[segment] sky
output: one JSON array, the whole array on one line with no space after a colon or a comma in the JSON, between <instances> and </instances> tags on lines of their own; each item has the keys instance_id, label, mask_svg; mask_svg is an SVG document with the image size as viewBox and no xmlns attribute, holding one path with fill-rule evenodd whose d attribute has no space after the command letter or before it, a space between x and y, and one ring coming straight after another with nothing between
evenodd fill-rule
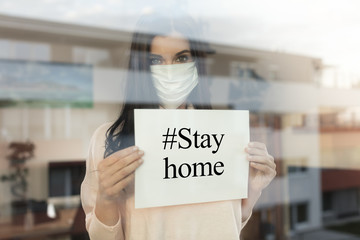
<instances>
[{"instance_id":1,"label":"sky","mask_svg":"<svg viewBox=\"0 0 360 240\"><path fill-rule=\"evenodd\" d=\"M358 65L360 61L360 1L355 0L215 0L109 0L0 0L0 13L4 14L50 20L55 21L80 24L131 31L140 15L164 5L176 5L178 9L186 10L193 17L207 24L205 35L209 41L219 43L265 50L298 54L321 58L326 65L335 66L345 71L353 73L360 77L360 71Z\"/></svg>"}]
</instances>

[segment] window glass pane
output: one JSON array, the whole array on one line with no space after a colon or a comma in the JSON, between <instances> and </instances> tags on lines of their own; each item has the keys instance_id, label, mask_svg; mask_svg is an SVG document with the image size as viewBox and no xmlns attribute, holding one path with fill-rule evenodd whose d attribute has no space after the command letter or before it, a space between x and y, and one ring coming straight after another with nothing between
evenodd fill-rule
<instances>
[{"instance_id":1,"label":"window glass pane","mask_svg":"<svg viewBox=\"0 0 360 240\"><path fill-rule=\"evenodd\" d=\"M360 26L359 3L355 1L321 0L314 2L277 0L270 1L160 0L20 1L0 1L0 163L0 239L45 239L57 236L62 239L89 238L84 222L87 213L88 229L94 229L95 204L105 199L119 209L103 208L107 216L120 211L122 227L112 231L120 236L145 238L171 235L176 239L239 239L281 239L360 239L359 223L360 211L360 107L359 32ZM169 130L174 129L168 123L183 125L184 121L174 113L171 120L164 122L165 117L153 120L157 113L152 113L141 119L149 125L143 133L146 144L160 143L162 149L145 150L143 166L152 166L150 173L160 171L160 180L168 180L169 192L182 193L181 187L170 184L172 180L186 181L185 194L174 200L208 197L209 192L220 199L182 204L135 210L136 182L128 175L135 169L109 161L106 172L99 163L137 142L134 109L151 109L168 111L176 108L209 112L197 129L191 126L202 117L192 117L187 124L175 128L188 130L174 137L173 148L179 148L176 156L187 155L177 162L170 156L154 160L154 156L165 151L163 135L150 135L159 126ZM258 165L249 165L242 141L244 136L228 138L233 134L248 129L249 141L262 143L249 162L257 161ZM158 177L150 176L144 182L146 199L157 199L156 186L151 182ZM248 194L249 205L238 196L230 198L223 192L231 190L232 183ZM225 110L233 113L240 110L248 111L245 127L232 117L223 118ZM231 147L226 158L217 157L225 146ZM118 183L116 189L102 191L100 187ZM220 182L232 170L231 180L227 185ZM244 229L241 224L250 212L251 216ZM113 181L108 177L102 182L104 171L114 177ZM222 136L218 130L223 127L230 130ZM227 167L234 162L244 167ZM213 191L205 191L205 187L213 187ZM246 177L250 168L250 182ZM116 196L109 197L113 190Z\"/></svg>"},{"instance_id":2,"label":"window glass pane","mask_svg":"<svg viewBox=\"0 0 360 240\"><path fill-rule=\"evenodd\" d=\"M297 220L296 218L297 223L301 223L309 221L308 220L308 205L305 203L301 204L299 204L296 206L297 216Z\"/></svg>"},{"instance_id":3,"label":"window glass pane","mask_svg":"<svg viewBox=\"0 0 360 240\"><path fill-rule=\"evenodd\" d=\"M324 211L329 211L333 210L333 196L332 192L324 192L322 198L323 204L322 202L323 206L323 211L326 212Z\"/></svg>"}]
</instances>

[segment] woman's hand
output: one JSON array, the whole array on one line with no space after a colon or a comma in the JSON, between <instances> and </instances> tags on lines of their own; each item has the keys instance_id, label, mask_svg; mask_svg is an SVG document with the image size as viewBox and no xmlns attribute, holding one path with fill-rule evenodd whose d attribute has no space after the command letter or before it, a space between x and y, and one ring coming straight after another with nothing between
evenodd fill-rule
<instances>
[{"instance_id":1,"label":"woman's hand","mask_svg":"<svg viewBox=\"0 0 360 240\"><path fill-rule=\"evenodd\" d=\"M250 142L245 150L248 154L247 158L250 163L249 182L249 186L250 190L257 191L262 191L265 187L269 185L269 184L276 175L276 166L274 162L274 158L268 154L265 144L257 142Z\"/></svg>"},{"instance_id":2,"label":"woman's hand","mask_svg":"<svg viewBox=\"0 0 360 240\"><path fill-rule=\"evenodd\" d=\"M134 173L137 168L141 165L143 161L142 157L144 154L144 152L140 150L136 146L132 146L125 149L116 152L99 162L98 166L99 186L98 199L108 202L112 202L116 200L119 196L121 192L134 178Z\"/></svg>"},{"instance_id":3,"label":"woman's hand","mask_svg":"<svg viewBox=\"0 0 360 240\"><path fill-rule=\"evenodd\" d=\"M260 196L262 191L272 180L276 174L274 159L271 155L268 154L265 144L257 142L250 142L246 148L245 147L245 152L248 153L247 159L248 159L250 163L249 182L248 199L242 199L242 221L245 222L248 220L251 215L253 208Z\"/></svg>"},{"instance_id":4,"label":"woman's hand","mask_svg":"<svg viewBox=\"0 0 360 240\"><path fill-rule=\"evenodd\" d=\"M98 166L99 186L96 202L95 214L100 221L105 225L112 226L119 222L120 216L117 201L122 190L133 180L135 170L143 163L142 156L144 155L143 151L139 150L138 147L133 146L116 152L99 162Z\"/></svg>"}]
</instances>

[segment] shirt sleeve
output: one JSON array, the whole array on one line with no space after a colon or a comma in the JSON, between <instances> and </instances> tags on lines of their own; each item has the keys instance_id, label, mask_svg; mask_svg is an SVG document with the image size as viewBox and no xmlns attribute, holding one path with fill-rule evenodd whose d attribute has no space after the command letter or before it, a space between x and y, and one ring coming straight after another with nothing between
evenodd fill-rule
<instances>
[{"instance_id":1,"label":"shirt sleeve","mask_svg":"<svg viewBox=\"0 0 360 240\"><path fill-rule=\"evenodd\" d=\"M98 190L98 180L97 167L98 163L102 160L105 148L105 134L108 125L104 124L97 129L94 133L91 139L88 154L86 161L86 174L81 186L81 201L86 217L85 221L86 223L86 228L89 234L91 240L98 240L96 239L104 240L123 240L124 236L121 222L121 216L119 212L119 221L113 226L109 226L104 224L96 217L95 210L96 198Z\"/></svg>"}]
</instances>

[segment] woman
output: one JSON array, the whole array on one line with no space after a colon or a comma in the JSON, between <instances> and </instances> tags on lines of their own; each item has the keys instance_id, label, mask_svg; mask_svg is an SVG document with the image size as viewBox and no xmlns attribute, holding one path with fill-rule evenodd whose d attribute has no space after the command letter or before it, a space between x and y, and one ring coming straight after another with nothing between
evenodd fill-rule
<instances>
[{"instance_id":1,"label":"woman","mask_svg":"<svg viewBox=\"0 0 360 240\"><path fill-rule=\"evenodd\" d=\"M114 123L103 125L96 130L92 138L87 166L87 172L82 186L81 193L82 204L86 214L86 225L91 239L152 239L156 240L167 239L239 239L241 229L249 218L253 208L263 189L268 185L275 175L275 166L273 157L268 154L264 143L251 142L245 150L248 154L248 158L251 167L249 177L249 190L248 199L141 209L134 209L134 172L142 164L144 152L134 145L134 108L184 108L211 109L208 87L206 83L204 61L209 49L208 45L197 40L196 22L189 18L181 18L144 16L139 23L139 32L135 33L132 41L125 103L121 115Z\"/></svg>"}]
</instances>

